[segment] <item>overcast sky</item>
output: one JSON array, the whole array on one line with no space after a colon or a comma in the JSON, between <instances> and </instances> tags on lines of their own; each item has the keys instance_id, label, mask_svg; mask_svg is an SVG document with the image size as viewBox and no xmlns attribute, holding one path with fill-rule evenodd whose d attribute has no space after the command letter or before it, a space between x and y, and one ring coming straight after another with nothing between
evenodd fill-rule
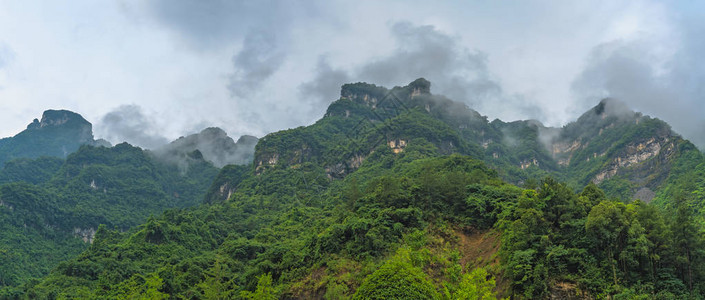
<instances>
[{"instance_id":1,"label":"overcast sky","mask_svg":"<svg viewBox=\"0 0 705 300\"><path fill-rule=\"evenodd\" d=\"M273 131L310 124L322 116L328 104L338 98L342 83L364 81L391 87L424 77L432 81L432 92L463 102L494 120L536 119L548 125L561 126L608 96L620 99L634 109L670 122L679 133L705 147L705 62L700 58L705 52L705 6L699 1L502 1L193 1L156 0L152 1L0 1L0 137L16 134L46 109L68 109L79 113L94 124L95 135L116 142L125 140L148 148L210 126L219 126L236 138L244 133L260 137Z\"/></svg>"}]
</instances>

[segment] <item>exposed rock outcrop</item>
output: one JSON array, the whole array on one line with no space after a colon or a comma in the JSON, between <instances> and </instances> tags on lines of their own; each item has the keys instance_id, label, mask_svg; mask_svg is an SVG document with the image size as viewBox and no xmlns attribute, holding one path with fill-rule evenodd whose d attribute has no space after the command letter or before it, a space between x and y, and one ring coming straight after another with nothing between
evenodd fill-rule
<instances>
[{"instance_id":1,"label":"exposed rock outcrop","mask_svg":"<svg viewBox=\"0 0 705 300\"><path fill-rule=\"evenodd\" d=\"M83 228L75 227L73 230L74 236L80 237L84 242L92 244L94 240L96 232L96 229L91 227L87 228Z\"/></svg>"},{"instance_id":2,"label":"exposed rock outcrop","mask_svg":"<svg viewBox=\"0 0 705 300\"><path fill-rule=\"evenodd\" d=\"M619 170L631 167L643 162L660 154L663 148L668 154L673 151L675 146L671 140L667 137L660 139L653 137L646 141L639 143L633 143L626 146L623 154L619 155L612 160L607 167L595 175L593 182L597 184L616 175Z\"/></svg>"},{"instance_id":3,"label":"exposed rock outcrop","mask_svg":"<svg viewBox=\"0 0 705 300\"><path fill-rule=\"evenodd\" d=\"M397 154L403 152L403 151L407 144L407 140L397 139L396 140L392 140L388 141L388 145L391 149L393 153Z\"/></svg>"}]
</instances>

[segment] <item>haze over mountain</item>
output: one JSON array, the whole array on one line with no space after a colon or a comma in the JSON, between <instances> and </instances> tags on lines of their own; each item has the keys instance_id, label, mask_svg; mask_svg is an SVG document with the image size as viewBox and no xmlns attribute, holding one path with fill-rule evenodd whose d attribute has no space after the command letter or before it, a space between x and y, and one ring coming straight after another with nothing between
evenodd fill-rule
<instances>
[{"instance_id":1,"label":"haze over mountain","mask_svg":"<svg viewBox=\"0 0 705 300\"><path fill-rule=\"evenodd\" d=\"M255 146L258 140L256 137L246 135L240 137L236 143L220 128L211 127L205 129L199 133L180 138L164 146L157 148L154 152L168 160L178 160L188 153L198 150L206 159L210 161L217 167L221 168L229 164L246 165L252 163Z\"/></svg>"}]
</instances>

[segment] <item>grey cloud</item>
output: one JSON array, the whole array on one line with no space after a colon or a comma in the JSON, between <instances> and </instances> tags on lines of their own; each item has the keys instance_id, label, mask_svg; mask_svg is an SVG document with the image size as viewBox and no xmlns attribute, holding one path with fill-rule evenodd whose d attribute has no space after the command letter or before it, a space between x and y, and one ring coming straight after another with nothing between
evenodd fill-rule
<instances>
[{"instance_id":1,"label":"grey cloud","mask_svg":"<svg viewBox=\"0 0 705 300\"><path fill-rule=\"evenodd\" d=\"M247 1L243 0L229 1L197 1L193 0L179 1L158 0L150 3L150 10L160 24L173 31L193 49L203 50L240 45L241 47L232 57L233 72L228 75L227 87L231 95L248 101L286 61L286 55L289 51L291 30L295 25L319 15L318 3L309 2L265 0L261 1Z\"/></svg>"},{"instance_id":2,"label":"grey cloud","mask_svg":"<svg viewBox=\"0 0 705 300\"><path fill-rule=\"evenodd\" d=\"M417 78L424 77L432 82L434 93L444 95L453 100L463 102L480 112L493 114L511 112L509 115L539 119L543 117L542 111L521 95L508 95L502 90L501 83L493 78L487 64L488 56L483 52L476 50L471 51L462 45L459 40L438 30L433 26L417 26L408 22L400 22L390 26L397 47L391 54L373 61L358 68L353 81L365 81L388 86L407 83ZM317 77L323 77L330 69L320 68Z\"/></svg>"},{"instance_id":3,"label":"grey cloud","mask_svg":"<svg viewBox=\"0 0 705 300\"><path fill-rule=\"evenodd\" d=\"M320 56L316 68L316 74L312 80L304 83L299 86L299 91L301 99L307 99L312 108L317 108L326 105L339 96L341 86L346 83L350 83L350 75L344 69L334 69L328 62L325 56Z\"/></svg>"},{"instance_id":4,"label":"grey cloud","mask_svg":"<svg viewBox=\"0 0 705 300\"><path fill-rule=\"evenodd\" d=\"M230 77L230 82L228 87L232 94L243 98L249 96L251 92L258 90L262 83L276 72L284 62L285 54L283 50L279 48L276 35L272 32L256 30L249 33L244 41L242 50L232 58L234 68L234 72Z\"/></svg>"},{"instance_id":5,"label":"grey cloud","mask_svg":"<svg viewBox=\"0 0 705 300\"><path fill-rule=\"evenodd\" d=\"M102 117L96 129L102 137L114 143L127 142L144 148L153 149L164 145L168 143L168 139L159 134L159 130L157 124L144 114L140 106L132 105L123 105L108 113Z\"/></svg>"},{"instance_id":6,"label":"grey cloud","mask_svg":"<svg viewBox=\"0 0 705 300\"><path fill-rule=\"evenodd\" d=\"M273 32L288 33L293 22L300 20L306 20L321 15L320 8L321 4L316 1L289 1L267 0L250 1L246 0L219 0L209 1L187 0L183 1L157 0L148 2L149 13L162 25L171 30L196 49L206 49L216 47L228 46L240 40L253 30L267 30Z\"/></svg>"},{"instance_id":7,"label":"grey cloud","mask_svg":"<svg viewBox=\"0 0 705 300\"><path fill-rule=\"evenodd\" d=\"M502 91L498 84L490 79L486 64L486 54L477 51L473 52L460 46L458 40L440 32L432 26L416 26L407 22L401 22L393 25L391 30L397 44L397 49L390 55L372 62L361 67L358 76L364 80L389 86L396 84L409 82L417 78L422 77L429 79L438 91L456 100L467 102L472 105L478 102L482 98L494 98Z\"/></svg>"},{"instance_id":8,"label":"grey cloud","mask_svg":"<svg viewBox=\"0 0 705 300\"><path fill-rule=\"evenodd\" d=\"M392 53L348 69L339 69L331 66L325 58L319 58L315 76L298 84L298 111L308 116L294 120L284 120L274 121L291 126L291 122L307 121L311 118L320 116L321 108L337 98L341 85L348 82L365 81L390 87L396 85L405 84L421 76L428 79L434 84L434 93L445 95L454 100L462 102L477 110L494 116L525 117L543 119L542 111L521 95L507 95L488 69L488 56L483 52L466 48L457 37L443 33L433 26L418 26L409 22L397 22L389 27L396 46ZM336 19L320 11L329 8L323 4L315 2L281 2L217 1L213 2L185 1L176 2L161 0L150 5L159 22L172 30L197 49L230 45L241 45L232 58L233 71L228 76L227 88L236 101L246 101L253 112L248 120L257 121L265 109L252 106L252 99L267 84L286 62L292 40L292 27L317 22L314 28ZM267 107L267 115L278 115ZM272 128L271 124L262 126Z\"/></svg>"},{"instance_id":9,"label":"grey cloud","mask_svg":"<svg viewBox=\"0 0 705 300\"><path fill-rule=\"evenodd\" d=\"M455 101L462 102L483 113L492 113L514 111L513 116L522 116L541 120L544 112L521 95L506 95L499 82L493 79L487 65L487 55L480 51L471 51L461 45L459 40L439 31L433 26L416 26L408 22L400 22L391 25L391 31L396 43L396 49L390 54L358 67L352 70L336 69L329 64L324 56L319 57L316 74L312 80L299 85L300 96L304 99L315 99L307 102L313 108L337 99L342 83L364 81L389 87L400 84L405 84L417 78L423 77L433 82L433 93L446 96Z\"/></svg>"},{"instance_id":10,"label":"grey cloud","mask_svg":"<svg viewBox=\"0 0 705 300\"><path fill-rule=\"evenodd\" d=\"M665 67L655 65L649 50L655 46L645 41L634 41L630 42L618 41L602 44L594 49L585 69L574 82L572 87L574 92L583 99L584 105L593 104L601 98L612 97L624 102L631 108L662 119L672 125L674 130L693 142L701 148L705 148L705 101L702 84L705 80L705 66L699 57L705 49L702 37L689 36L681 49L666 62Z\"/></svg>"},{"instance_id":11,"label":"grey cloud","mask_svg":"<svg viewBox=\"0 0 705 300\"><path fill-rule=\"evenodd\" d=\"M293 51L292 28L304 30L328 24L319 24L328 14L330 19L340 19L341 24L351 21L335 11L317 12L320 2L272 1L179 1L157 0L149 3L150 12L156 19L194 49L205 50L213 48L238 47L232 58L233 71L228 78L228 89L244 109L237 112L238 117L267 131L300 124L304 120L320 116L319 108L336 99L341 83L363 81L389 86L405 84L419 77L428 78L433 84L433 92L465 103L484 114L508 120L519 118L531 118L545 121L549 119L544 113L549 104L544 103L541 109L536 105L539 101L526 95L508 94L487 64L490 59L501 59L464 45L458 37L443 32L432 26L419 26L409 22L394 23L389 27L395 46L391 53L376 58L355 67L340 69L335 63L348 63L344 61L329 62L324 58L319 59L315 76L292 84L298 87L299 96L295 104L289 99L275 99L256 103L250 99L280 72L284 72L281 66L296 55ZM703 27L697 18L691 18L694 24L687 24L683 47L667 65L667 75L656 72L648 54L651 44L615 42L603 45L595 49L586 69L574 82L573 89L581 101L564 99L571 103L579 103L572 115L577 115L596 104L601 98L609 96L622 100L635 109L661 118L672 124L676 130L701 146L705 145L704 121L705 101L698 95L705 95L704 75L705 65L699 54L705 52ZM296 110L296 115L309 114L300 118L282 118L284 108ZM311 27L299 26L307 23Z\"/></svg>"},{"instance_id":12,"label":"grey cloud","mask_svg":"<svg viewBox=\"0 0 705 300\"><path fill-rule=\"evenodd\" d=\"M159 22L175 32L194 48L201 49L223 46L229 44L245 35L253 25L265 24L280 12L277 5L270 1L265 0L261 1L228 1L224 0L208 1L187 0L182 1L158 0L149 2L149 9Z\"/></svg>"}]
</instances>

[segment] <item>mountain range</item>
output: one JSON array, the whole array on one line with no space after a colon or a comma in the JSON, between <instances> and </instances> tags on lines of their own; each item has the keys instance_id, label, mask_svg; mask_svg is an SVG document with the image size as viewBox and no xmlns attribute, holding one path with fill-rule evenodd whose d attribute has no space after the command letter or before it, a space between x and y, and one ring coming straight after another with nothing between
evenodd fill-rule
<instances>
[{"instance_id":1,"label":"mountain range","mask_svg":"<svg viewBox=\"0 0 705 300\"><path fill-rule=\"evenodd\" d=\"M511 183L521 185L530 180L552 175L579 188L591 182L600 185L611 195L626 201L638 198L647 202L653 200L659 190L666 184L674 165L683 157L697 156L695 163L702 162L702 154L694 145L675 133L667 123L629 110L625 105L614 99L605 99L573 122L561 128L546 127L536 120L505 122L497 119L490 122L486 117L462 104L430 93L430 82L419 78L407 86L388 89L365 83L343 85L341 99L330 105L325 117L314 125L271 134L262 139L255 156L255 167L257 172L276 166L290 166L309 161L316 162L326 169L328 178L337 178L355 170L373 151L380 143L387 144L394 153L402 152L408 146L415 146L413 138L425 138L421 143L431 142L444 154L461 153L482 160L500 173L501 177ZM437 125L433 129L441 132L415 131L414 124L396 124L389 121L406 113ZM384 123L388 125L371 130L367 128Z\"/></svg>"},{"instance_id":2,"label":"mountain range","mask_svg":"<svg viewBox=\"0 0 705 300\"><path fill-rule=\"evenodd\" d=\"M49 111L16 136L0 140L0 241L0 286L5 286L0 295L7 298L128 298L142 294L154 298L335 299L346 298L363 299L405 295L409 298L461 298L470 293L520 298L699 297L705 273L702 231L705 197L705 155L663 121L632 111L616 99L604 99L573 122L556 129L535 120L491 121L466 105L431 93L431 83L421 77L405 86L388 88L366 83L343 84L339 99L330 104L324 116L312 125L271 133L259 139L245 135L236 142L219 128L209 128L149 152L124 143L113 146L93 138L90 122L69 111Z\"/></svg>"}]
</instances>

